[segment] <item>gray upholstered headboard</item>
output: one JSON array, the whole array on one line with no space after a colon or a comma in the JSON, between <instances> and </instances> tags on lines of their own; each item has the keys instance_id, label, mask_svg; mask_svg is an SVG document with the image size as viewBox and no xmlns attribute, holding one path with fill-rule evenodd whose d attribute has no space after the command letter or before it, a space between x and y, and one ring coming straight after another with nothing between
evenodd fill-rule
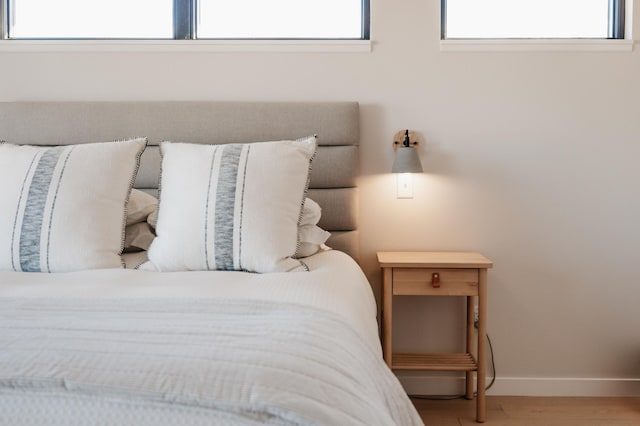
<instances>
[{"instance_id":1,"label":"gray upholstered headboard","mask_svg":"<svg viewBox=\"0 0 640 426\"><path fill-rule=\"evenodd\" d=\"M141 165L135 186L142 189L157 189L160 166L159 142L164 140L184 142L217 144L292 139L317 134L320 147L313 162L309 194L322 208L321 227L333 233L327 245L348 253L356 259L358 255L356 179L358 167L359 121L359 105L354 102L299 103L238 102L0 102L0 140L18 144L57 145L104 141L141 136L148 137L149 145L142 157Z\"/></svg>"}]
</instances>

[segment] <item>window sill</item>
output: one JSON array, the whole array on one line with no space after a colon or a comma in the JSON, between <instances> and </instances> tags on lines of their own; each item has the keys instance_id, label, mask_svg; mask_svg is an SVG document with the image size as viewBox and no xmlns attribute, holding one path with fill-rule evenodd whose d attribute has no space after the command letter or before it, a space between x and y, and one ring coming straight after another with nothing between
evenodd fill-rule
<instances>
[{"instance_id":1,"label":"window sill","mask_svg":"<svg viewBox=\"0 0 640 426\"><path fill-rule=\"evenodd\" d=\"M548 39L523 39L517 40L513 39L465 40L440 40L440 50L444 52L629 52L633 51L634 40L612 40L560 39L556 40Z\"/></svg>"},{"instance_id":2,"label":"window sill","mask_svg":"<svg viewBox=\"0 0 640 426\"><path fill-rule=\"evenodd\" d=\"M370 40L1 40L0 45L0 53L13 52L19 53L40 52L44 53L57 52L169 52L269 52L318 53L366 53L372 51L372 44Z\"/></svg>"}]
</instances>

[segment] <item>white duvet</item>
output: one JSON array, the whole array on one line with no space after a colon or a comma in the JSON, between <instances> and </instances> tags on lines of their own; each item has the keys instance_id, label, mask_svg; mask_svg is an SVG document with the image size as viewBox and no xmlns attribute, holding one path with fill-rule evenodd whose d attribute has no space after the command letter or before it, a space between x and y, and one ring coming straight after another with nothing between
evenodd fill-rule
<instances>
[{"instance_id":1,"label":"white duvet","mask_svg":"<svg viewBox=\"0 0 640 426\"><path fill-rule=\"evenodd\" d=\"M162 273L122 270L108 270L58 274L0 273L0 424L246 424L407 425L422 424L401 386L382 361L377 333L375 304L368 282L353 260L342 253L329 250L307 259L311 272L260 275L234 272L196 272Z\"/></svg>"}]
</instances>

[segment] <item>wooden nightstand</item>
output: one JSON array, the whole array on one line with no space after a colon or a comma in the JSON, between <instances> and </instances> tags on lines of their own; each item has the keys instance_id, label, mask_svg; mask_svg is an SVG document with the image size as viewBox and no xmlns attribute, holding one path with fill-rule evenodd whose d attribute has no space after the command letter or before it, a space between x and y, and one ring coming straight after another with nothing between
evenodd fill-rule
<instances>
[{"instance_id":1,"label":"wooden nightstand","mask_svg":"<svg viewBox=\"0 0 640 426\"><path fill-rule=\"evenodd\" d=\"M377 257L383 273L382 312L382 324L383 352L384 358L390 368L396 370L446 371L466 371L466 399L473 399L473 372L477 372L477 422L484 422L486 417L485 389L486 369L487 269L493 266L492 262L478 253L454 252L378 252ZM408 296L463 296L467 298L466 321L466 353L421 354L394 353L392 346L392 298L399 295ZM477 297L478 313L478 326L477 341L474 343L474 297Z\"/></svg>"}]
</instances>

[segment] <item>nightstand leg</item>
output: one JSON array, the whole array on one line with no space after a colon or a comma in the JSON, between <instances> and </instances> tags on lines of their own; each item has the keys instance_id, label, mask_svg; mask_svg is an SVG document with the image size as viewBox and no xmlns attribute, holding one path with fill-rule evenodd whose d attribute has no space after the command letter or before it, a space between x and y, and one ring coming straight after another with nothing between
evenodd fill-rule
<instances>
[{"instance_id":1,"label":"nightstand leg","mask_svg":"<svg viewBox=\"0 0 640 426\"><path fill-rule=\"evenodd\" d=\"M474 354L474 296L467 296L466 299L467 307L466 338L466 352L470 354ZM473 391L474 389L473 384L474 375L473 371L466 371L466 387L465 398L469 400L473 399Z\"/></svg>"},{"instance_id":2,"label":"nightstand leg","mask_svg":"<svg viewBox=\"0 0 640 426\"><path fill-rule=\"evenodd\" d=\"M383 268L383 292L382 296L383 300L382 314L383 330L383 357L390 369L392 365L392 303L393 299L392 282L392 268Z\"/></svg>"},{"instance_id":3,"label":"nightstand leg","mask_svg":"<svg viewBox=\"0 0 640 426\"><path fill-rule=\"evenodd\" d=\"M479 316L478 323L478 351L477 388L477 422L484 422L486 418L485 384L486 380L486 341L487 317L486 313L487 303L487 269L479 269L479 276L478 299L478 312Z\"/></svg>"}]
</instances>

